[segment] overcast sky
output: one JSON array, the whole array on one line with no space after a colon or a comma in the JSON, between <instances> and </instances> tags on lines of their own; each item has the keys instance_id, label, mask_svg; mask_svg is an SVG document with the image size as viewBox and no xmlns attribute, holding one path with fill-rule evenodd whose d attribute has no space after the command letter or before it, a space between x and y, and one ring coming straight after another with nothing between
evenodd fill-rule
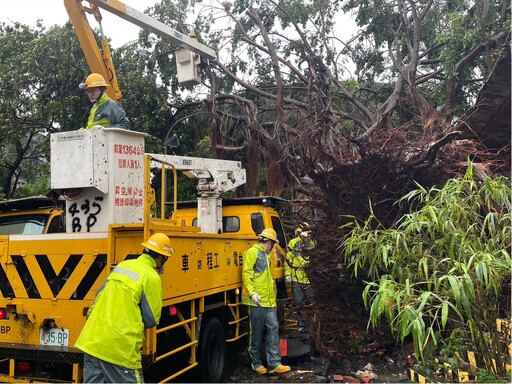
<instances>
[{"instance_id":1,"label":"overcast sky","mask_svg":"<svg viewBox=\"0 0 512 384\"><path fill-rule=\"evenodd\" d=\"M0 0L2 6L0 12L0 22L5 22L9 21L19 22L31 26L35 26L38 19L42 20L44 26L48 28L54 25L63 25L69 20L64 4L64 0ZM105 10L101 10L103 30L107 38L111 39L111 48L117 48L137 39L140 28L134 24L126 21L119 17ZM335 28L335 33L337 38L346 41L350 38L357 29L354 22L351 17L340 14L337 18L337 28ZM149 7L161 1L159 0L120 0L124 3L141 12L144 12ZM93 29L100 27L93 16L88 15L89 23ZM351 64L345 64L348 71L353 71Z\"/></svg>"},{"instance_id":2,"label":"overcast sky","mask_svg":"<svg viewBox=\"0 0 512 384\"><path fill-rule=\"evenodd\" d=\"M44 26L48 28L56 24L61 25L65 24L69 19L64 4L63 0L2 0L2 5L0 13L0 21L5 22L9 21L19 22L31 26L35 26L38 19L42 20ZM136 39L141 28L116 16L105 10L101 10L103 30L107 37L112 40L112 47L116 48ZM144 12L149 6L153 6L159 0L120 0L124 3L139 11ZM93 29L99 26L96 20L91 16L88 21Z\"/></svg>"}]
</instances>

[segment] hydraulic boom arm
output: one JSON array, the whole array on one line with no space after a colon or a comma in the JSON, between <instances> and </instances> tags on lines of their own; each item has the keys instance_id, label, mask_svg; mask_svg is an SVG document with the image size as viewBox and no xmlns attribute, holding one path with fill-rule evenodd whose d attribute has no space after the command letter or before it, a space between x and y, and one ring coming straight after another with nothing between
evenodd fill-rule
<instances>
[{"instance_id":1,"label":"hydraulic boom arm","mask_svg":"<svg viewBox=\"0 0 512 384\"><path fill-rule=\"evenodd\" d=\"M120 102L122 95L118 86L115 70L111 57L110 49L106 38L102 35L102 52L99 48L94 37L93 31L87 19L86 14L92 14L101 26L101 16L99 8L104 9L134 24L176 44L180 47L189 50L211 61L217 57L214 50L185 35L137 10L117 0L64 0L65 6L85 55L91 71L101 74L109 84L107 92L112 99ZM90 6L82 5L86 1Z\"/></svg>"},{"instance_id":2,"label":"hydraulic boom arm","mask_svg":"<svg viewBox=\"0 0 512 384\"><path fill-rule=\"evenodd\" d=\"M246 171L238 161L234 161L215 159L196 158L190 157L154 154L147 154L151 159L151 168L161 168L163 163L169 165L176 170L185 171L184 174L189 178L198 180L197 188L198 194L198 210L197 223L203 233L222 233L223 228L222 201L221 193L230 191L246 183Z\"/></svg>"},{"instance_id":3,"label":"hydraulic boom arm","mask_svg":"<svg viewBox=\"0 0 512 384\"><path fill-rule=\"evenodd\" d=\"M109 44L102 32L101 51L98 46L92 29L87 19L86 14L88 13L93 15L100 25L101 30L101 15L98 8L94 6L83 6L81 0L64 0L65 6L78 38L90 69L93 72L101 74L110 86L106 91L109 97L117 101L121 101L122 95L118 85L115 69L112 61Z\"/></svg>"}]
</instances>

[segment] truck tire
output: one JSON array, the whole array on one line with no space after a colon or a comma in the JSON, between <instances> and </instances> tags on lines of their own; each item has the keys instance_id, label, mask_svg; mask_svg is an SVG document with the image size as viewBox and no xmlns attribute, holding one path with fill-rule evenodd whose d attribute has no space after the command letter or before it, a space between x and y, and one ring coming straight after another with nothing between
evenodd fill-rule
<instances>
[{"instance_id":1,"label":"truck tire","mask_svg":"<svg viewBox=\"0 0 512 384\"><path fill-rule=\"evenodd\" d=\"M201 334L201 338L199 342L199 365L201 372L203 382L221 382L223 376L226 363L226 340L224 328L220 320L216 317L211 317L208 320Z\"/></svg>"}]
</instances>

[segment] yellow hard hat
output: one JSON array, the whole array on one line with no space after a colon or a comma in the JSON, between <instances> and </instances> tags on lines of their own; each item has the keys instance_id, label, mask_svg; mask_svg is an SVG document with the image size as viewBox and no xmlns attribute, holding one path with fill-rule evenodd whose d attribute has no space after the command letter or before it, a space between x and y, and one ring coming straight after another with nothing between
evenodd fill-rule
<instances>
[{"instance_id":1,"label":"yellow hard hat","mask_svg":"<svg viewBox=\"0 0 512 384\"><path fill-rule=\"evenodd\" d=\"M153 251L164 256L170 257L172 255L173 251L171 247L171 243L169 237L162 233L155 233L145 242L140 244L145 248Z\"/></svg>"},{"instance_id":2,"label":"yellow hard hat","mask_svg":"<svg viewBox=\"0 0 512 384\"><path fill-rule=\"evenodd\" d=\"M296 235L299 234L304 231L310 231L310 224L304 221L304 222L299 223L299 224L295 231Z\"/></svg>"},{"instance_id":3,"label":"yellow hard hat","mask_svg":"<svg viewBox=\"0 0 512 384\"><path fill-rule=\"evenodd\" d=\"M79 88L83 90L90 88L99 87L107 87L109 86L106 82L103 76L97 73L91 73L85 80L85 82L79 84Z\"/></svg>"},{"instance_id":4,"label":"yellow hard hat","mask_svg":"<svg viewBox=\"0 0 512 384\"><path fill-rule=\"evenodd\" d=\"M263 238L271 240L275 242L277 242L277 234L275 230L271 228L265 228L259 235L260 238Z\"/></svg>"}]
</instances>

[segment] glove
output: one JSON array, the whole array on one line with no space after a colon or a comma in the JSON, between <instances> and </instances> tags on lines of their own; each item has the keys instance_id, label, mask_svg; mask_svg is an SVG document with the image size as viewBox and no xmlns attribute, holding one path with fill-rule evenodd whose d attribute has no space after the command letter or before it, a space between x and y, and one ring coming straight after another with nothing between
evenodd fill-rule
<instances>
[{"instance_id":1,"label":"glove","mask_svg":"<svg viewBox=\"0 0 512 384\"><path fill-rule=\"evenodd\" d=\"M291 283L292 281L291 276L285 276L285 282L287 283Z\"/></svg>"},{"instance_id":2,"label":"glove","mask_svg":"<svg viewBox=\"0 0 512 384\"><path fill-rule=\"evenodd\" d=\"M251 299L256 305L260 306L261 297L257 294L259 293L253 293L250 298L251 298Z\"/></svg>"}]
</instances>

